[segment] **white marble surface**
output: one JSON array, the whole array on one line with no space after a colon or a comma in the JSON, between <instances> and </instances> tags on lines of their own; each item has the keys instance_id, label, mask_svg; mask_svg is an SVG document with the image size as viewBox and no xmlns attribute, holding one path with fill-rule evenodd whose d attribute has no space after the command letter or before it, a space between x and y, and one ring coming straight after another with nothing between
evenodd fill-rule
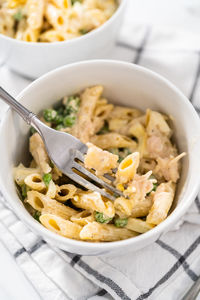
<instances>
[{"instance_id":1,"label":"white marble surface","mask_svg":"<svg viewBox=\"0 0 200 300\"><path fill-rule=\"evenodd\" d=\"M158 26L167 26L178 29L182 29L200 34L200 1L198 0L142 0L129 0L129 6L126 17L130 19L130 21L141 24L148 23ZM13 259L3 245L0 242L0 264L1 268L4 272L1 271L0 280L0 299L5 300L22 300L24 299L35 300L39 299L31 284L27 280ZM31 82L24 78L19 77L17 74L13 73L6 68L6 66L0 66L0 86L4 87L8 91L14 96L15 96ZM1 101L0 102L0 116L3 116L8 106Z\"/></svg>"}]
</instances>

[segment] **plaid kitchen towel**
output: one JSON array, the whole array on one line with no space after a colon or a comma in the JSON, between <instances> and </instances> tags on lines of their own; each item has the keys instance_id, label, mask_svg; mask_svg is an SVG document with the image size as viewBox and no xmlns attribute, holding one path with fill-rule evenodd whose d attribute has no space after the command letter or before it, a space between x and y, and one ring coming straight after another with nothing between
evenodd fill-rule
<instances>
[{"instance_id":1,"label":"plaid kitchen towel","mask_svg":"<svg viewBox=\"0 0 200 300\"><path fill-rule=\"evenodd\" d=\"M82 256L65 252L51 246L33 233L22 223L9 206L1 194L0 199L0 238L2 242L15 259L41 299L48 300L86 300L109 299L138 300L149 299L176 300L180 299L197 279L200 274L200 202L197 196L194 203L177 228L163 236L153 244L139 251L126 253L116 256L105 255L97 257ZM198 96L200 91L200 37L186 32L178 32L167 29L133 24L130 18L123 25L117 42L114 49L109 58L123 60L144 66L157 72L166 77L182 90L196 108L197 112L200 112L200 100ZM0 83L14 94L18 92L30 82L9 71L5 66L0 69Z\"/></svg>"}]
</instances>

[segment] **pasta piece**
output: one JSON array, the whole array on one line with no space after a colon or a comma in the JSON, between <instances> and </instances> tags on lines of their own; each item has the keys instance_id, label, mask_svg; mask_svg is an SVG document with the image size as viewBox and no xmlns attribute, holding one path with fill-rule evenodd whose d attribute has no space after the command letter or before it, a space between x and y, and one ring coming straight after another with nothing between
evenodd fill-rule
<instances>
[{"instance_id":1,"label":"pasta piece","mask_svg":"<svg viewBox=\"0 0 200 300\"><path fill-rule=\"evenodd\" d=\"M90 142L97 146L98 147L103 149L116 148L128 148L132 150L133 151L136 149L137 145L137 143L128 137L112 132L114 133L109 133L101 135L95 135L90 138Z\"/></svg>"},{"instance_id":2,"label":"pasta piece","mask_svg":"<svg viewBox=\"0 0 200 300\"><path fill-rule=\"evenodd\" d=\"M98 192L80 192L78 195L74 196L73 200L72 198L72 203L77 207L91 211L96 211L101 212L106 216L110 218L114 217L115 213L115 211L114 206L112 202L108 200L106 201L103 200L101 196Z\"/></svg>"},{"instance_id":3,"label":"pasta piece","mask_svg":"<svg viewBox=\"0 0 200 300\"><path fill-rule=\"evenodd\" d=\"M29 175L24 179L25 184L32 189L40 192L44 192L46 190L46 186L43 180L41 175L38 173L33 173Z\"/></svg>"},{"instance_id":4,"label":"pasta piece","mask_svg":"<svg viewBox=\"0 0 200 300\"><path fill-rule=\"evenodd\" d=\"M121 217L127 217L131 216L134 205L134 200L132 199L127 199L124 197L118 197L114 202L114 206L116 210L116 213Z\"/></svg>"},{"instance_id":5,"label":"pasta piece","mask_svg":"<svg viewBox=\"0 0 200 300\"><path fill-rule=\"evenodd\" d=\"M108 121L109 126L109 130L112 131L122 134L126 134L124 132L124 129L127 125L129 121L127 120L129 119L113 118Z\"/></svg>"},{"instance_id":6,"label":"pasta piece","mask_svg":"<svg viewBox=\"0 0 200 300\"><path fill-rule=\"evenodd\" d=\"M51 170L49 163L50 162L43 142L42 139L38 133L34 133L30 138L30 143L29 145L30 151L37 164L41 169L43 173L49 173Z\"/></svg>"},{"instance_id":7,"label":"pasta piece","mask_svg":"<svg viewBox=\"0 0 200 300\"><path fill-rule=\"evenodd\" d=\"M59 202L64 202L69 199L71 199L74 195L77 189L74 185L70 184L63 184L65 185L57 186L57 191L55 196L56 200L61 201Z\"/></svg>"},{"instance_id":8,"label":"pasta piece","mask_svg":"<svg viewBox=\"0 0 200 300\"><path fill-rule=\"evenodd\" d=\"M45 3L44 0L28 0L27 3L27 13L28 17L27 18L27 22L29 26L32 30L40 29L42 27L44 11L44 7Z\"/></svg>"},{"instance_id":9,"label":"pasta piece","mask_svg":"<svg viewBox=\"0 0 200 300\"><path fill-rule=\"evenodd\" d=\"M22 36L22 40L26 41L27 42L37 42L39 36L39 32L36 28L36 30L34 29L28 28L23 32Z\"/></svg>"},{"instance_id":10,"label":"pasta piece","mask_svg":"<svg viewBox=\"0 0 200 300\"><path fill-rule=\"evenodd\" d=\"M18 166L13 169L14 177L15 180L17 184L21 186L22 185L24 184L24 181L27 176L32 174L33 173L38 173L39 169L37 168L28 168L24 167L24 166L21 162Z\"/></svg>"},{"instance_id":11,"label":"pasta piece","mask_svg":"<svg viewBox=\"0 0 200 300\"><path fill-rule=\"evenodd\" d=\"M141 201L136 201L138 202L134 203L133 208L131 213L131 217L135 218L147 216L152 206L153 202L152 195L153 197L153 192L149 195L151 196L146 197L145 199Z\"/></svg>"},{"instance_id":12,"label":"pasta piece","mask_svg":"<svg viewBox=\"0 0 200 300\"><path fill-rule=\"evenodd\" d=\"M159 185L154 195L153 202L153 204L148 215L146 220L148 223L157 225L162 222L166 218L173 201L175 192L175 184L171 182L166 182L168 183L163 183Z\"/></svg>"},{"instance_id":13,"label":"pasta piece","mask_svg":"<svg viewBox=\"0 0 200 300\"><path fill-rule=\"evenodd\" d=\"M144 126L139 122L135 122L129 129L128 134L133 136L137 138L138 143L137 150L140 154L141 159L145 154L146 152L146 147L147 135Z\"/></svg>"},{"instance_id":14,"label":"pasta piece","mask_svg":"<svg viewBox=\"0 0 200 300\"><path fill-rule=\"evenodd\" d=\"M46 5L45 12L45 16L49 23L56 29L61 30L65 30L67 25L65 20L64 11L61 9L57 8L53 5L49 3Z\"/></svg>"},{"instance_id":15,"label":"pasta piece","mask_svg":"<svg viewBox=\"0 0 200 300\"><path fill-rule=\"evenodd\" d=\"M40 35L40 41L43 42L56 42L68 40L74 38L78 36L77 34L68 33L64 32L65 31L51 29L45 32Z\"/></svg>"},{"instance_id":16,"label":"pasta piece","mask_svg":"<svg viewBox=\"0 0 200 300\"><path fill-rule=\"evenodd\" d=\"M106 100L104 99L99 101L98 100L94 113L93 120L92 120L94 127L94 133L96 133L101 129L104 124L104 122L107 118L109 114L112 110L113 109L113 105L111 104L107 104L107 100L106 103L102 100Z\"/></svg>"},{"instance_id":17,"label":"pasta piece","mask_svg":"<svg viewBox=\"0 0 200 300\"><path fill-rule=\"evenodd\" d=\"M154 135L158 135L162 134L168 137L170 137L172 132L163 115L158 112L148 109L146 113L146 130L148 135L150 136Z\"/></svg>"},{"instance_id":18,"label":"pasta piece","mask_svg":"<svg viewBox=\"0 0 200 300\"><path fill-rule=\"evenodd\" d=\"M107 173L110 173L112 170L113 169L117 167L118 156L106 151L104 151L101 149L89 143L87 143L88 149L87 153L85 156L84 163L86 168L93 169L91 168L95 169L96 174L99 175L103 175Z\"/></svg>"},{"instance_id":19,"label":"pasta piece","mask_svg":"<svg viewBox=\"0 0 200 300\"><path fill-rule=\"evenodd\" d=\"M93 29L97 28L102 25L102 24L106 22L106 17L104 13L104 12L99 9L91 9L89 10L85 10L83 15L82 16L82 27L87 29L89 31Z\"/></svg>"},{"instance_id":20,"label":"pasta piece","mask_svg":"<svg viewBox=\"0 0 200 300\"><path fill-rule=\"evenodd\" d=\"M25 4L27 0L8 0L8 7L11 8L15 8L21 5L24 5Z\"/></svg>"},{"instance_id":21,"label":"pasta piece","mask_svg":"<svg viewBox=\"0 0 200 300\"><path fill-rule=\"evenodd\" d=\"M59 8L64 9L70 8L71 6L71 0L51 0L53 4Z\"/></svg>"},{"instance_id":22,"label":"pasta piece","mask_svg":"<svg viewBox=\"0 0 200 300\"><path fill-rule=\"evenodd\" d=\"M55 198L57 190L57 188L54 182L53 181L52 179L49 183L48 188L46 194L46 196L52 199Z\"/></svg>"},{"instance_id":23,"label":"pasta piece","mask_svg":"<svg viewBox=\"0 0 200 300\"><path fill-rule=\"evenodd\" d=\"M94 111L96 106L96 104L101 95L103 91L103 87L101 86L93 86L95 87L87 88L81 95L81 103L80 108L78 114L78 118L77 123L74 128L72 132L72 134L79 138L83 143L84 143L88 142L90 137L94 134L94 125L92 121L94 115Z\"/></svg>"},{"instance_id":24,"label":"pasta piece","mask_svg":"<svg viewBox=\"0 0 200 300\"><path fill-rule=\"evenodd\" d=\"M132 180L136 173L137 169L139 165L139 154L140 153L136 152L129 155L124 159L122 161L119 165L116 175L116 181L121 183L124 184Z\"/></svg>"},{"instance_id":25,"label":"pasta piece","mask_svg":"<svg viewBox=\"0 0 200 300\"><path fill-rule=\"evenodd\" d=\"M135 232L142 233L144 233L148 231L153 228L155 227L153 226L155 225L149 224L146 222L140 219L132 218L128 218L128 222L126 226L127 229L132 230Z\"/></svg>"},{"instance_id":26,"label":"pasta piece","mask_svg":"<svg viewBox=\"0 0 200 300\"><path fill-rule=\"evenodd\" d=\"M109 119L116 119L114 118L122 119L131 120L138 117L142 115L141 111L137 109L130 108L118 106L115 106L113 110L111 112L109 116Z\"/></svg>"},{"instance_id":27,"label":"pasta piece","mask_svg":"<svg viewBox=\"0 0 200 300\"><path fill-rule=\"evenodd\" d=\"M36 191L28 191L27 194L27 201L35 210L39 211L44 214L45 213L53 214L57 216L61 217L65 219L68 219L73 215L77 214L77 211L46 196Z\"/></svg>"},{"instance_id":28,"label":"pasta piece","mask_svg":"<svg viewBox=\"0 0 200 300\"><path fill-rule=\"evenodd\" d=\"M80 232L82 228L82 227L68 220L66 220L60 217L56 216L52 214L42 214L39 219L42 225L43 225L48 229L53 232L68 238L75 239L80 239Z\"/></svg>"},{"instance_id":29,"label":"pasta piece","mask_svg":"<svg viewBox=\"0 0 200 300\"><path fill-rule=\"evenodd\" d=\"M87 225L89 222L93 222L94 221L94 217L93 213L92 213L89 211L85 210L71 217L70 220L75 223L81 226Z\"/></svg>"},{"instance_id":30,"label":"pasta piece","mask_svg":"<svg viewBox=\"0 0 200 300\"><path fill-rule=\"evenodd\" d=\"M92 9L97 8L103 11L106 16L106 18L108 18L113 14L116 9L116 4L114 0L85 0L84 2L84 6L89 9Z\"/></svg>"},{"instance_id":31,"label":"pasta piece","mask_svg":"<svg viewBox=\"0 0 200 300\"><path fill-rule=\"evenodd\" d=\"M121 240L137 236L138 234L125 228L117 228L113 225L107 224L100 224L96 222L91 222L84 226L80 233L80 237L82 240L101 241L106 241L104 242Z\"/></svg>"},{"instance_id":32,"label":"pasta piece","mask_svg":"<svg viewBox=\"0 0 200 300\"><path fill-rule=\"evenodd\" d=\"M14 37L14 20L12 14L5 9L1 8L3 9L0 8L0 33L6 35L10 37Z\"/></svg>"}]
</instances>

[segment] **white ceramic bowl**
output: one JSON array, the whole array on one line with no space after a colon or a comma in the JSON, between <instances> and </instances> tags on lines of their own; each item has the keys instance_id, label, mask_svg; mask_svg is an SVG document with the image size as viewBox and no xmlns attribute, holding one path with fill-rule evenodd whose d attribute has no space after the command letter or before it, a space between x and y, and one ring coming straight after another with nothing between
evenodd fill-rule
<instances>
[{"instance_id":1,"label":"white ceramic bowl","mask_svg":"<svg viewBox=\"0 0 200 300\"><path fill-rule=\"evenodd\" d=\"M127 0L119 0L119 6L111 18L98 28L85 35L68 41L48 43L37 43L20 41L0 34L0 64L5 62L11 69L27 77L36 78L53 69L62 66L62 65L79 61L92 59L105 58L114 45L115 40L120 28Z\"/></svg>"},{"instance_id":2,"label":"white ceramic bowl","mask_svg":"<svg viewBox=\"0 0 200 300\"><path fill-rule=\"evenodd\" d=\"M104 94L112 103L136 107L143 110L150 108L163 112L169 115L173 116L175 134L174 139L177 143L180 151L186 151L187 155L182 161L182 172L178 187L176 198L177 205L167 219L158 226L146 233L136 237L122 241L106 243L91 243L78 241L65 238L55 234L46 229L31 217L24 207L17 195L12 172L12 168L20 162L25 162L28 157L28 132L29 128L21 118L15 113L10 110L7 112L0 128L0 137L1 141L0 154L0 182L3 193L19 217L36 233L41 236L50 243L62 249L75 253L87 255L97 255L107 253L119 252L124 253L129 250L137 250L153 242L170 229L179 221L181 217L187 210L196 196L199 186L200 180L198 174L200 174L200 157L199 153L200 145L200 120L194 109L186 97L174 86L169 82L160 76L144 68L128 63L113 61L95 60L93 61L81 62L59 68L47 74L35 81L30 85L18 96L18 100L33 112L37 113L43 109L50 106L63 96L75 93L89 86L97 84L102 84L105 88Z\"/></svg>"}]
</instances>

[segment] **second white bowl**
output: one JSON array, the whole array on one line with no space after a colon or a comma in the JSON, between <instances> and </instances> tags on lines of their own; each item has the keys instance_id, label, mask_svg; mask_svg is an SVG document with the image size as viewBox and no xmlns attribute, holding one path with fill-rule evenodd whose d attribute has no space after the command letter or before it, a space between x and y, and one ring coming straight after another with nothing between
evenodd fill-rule
<instances>
[{"instance_id":1,"label":"second white bowl","mask_svg":"<svg viewBox=\"0 0 200 300\"><path fill-rule=\"evenodd\" d=\"M53 69L66 64L89 59L95 59L104 57L110 51L113 46L120 28L127 0L119 0L119 7L110 19L106 21L103 25L96 29L85 35L68 41L48 43L37 43L20 41L0 34L0 64L5 62L11 69L27 77L36 78Z\"/></svg>"}]
</instances>

